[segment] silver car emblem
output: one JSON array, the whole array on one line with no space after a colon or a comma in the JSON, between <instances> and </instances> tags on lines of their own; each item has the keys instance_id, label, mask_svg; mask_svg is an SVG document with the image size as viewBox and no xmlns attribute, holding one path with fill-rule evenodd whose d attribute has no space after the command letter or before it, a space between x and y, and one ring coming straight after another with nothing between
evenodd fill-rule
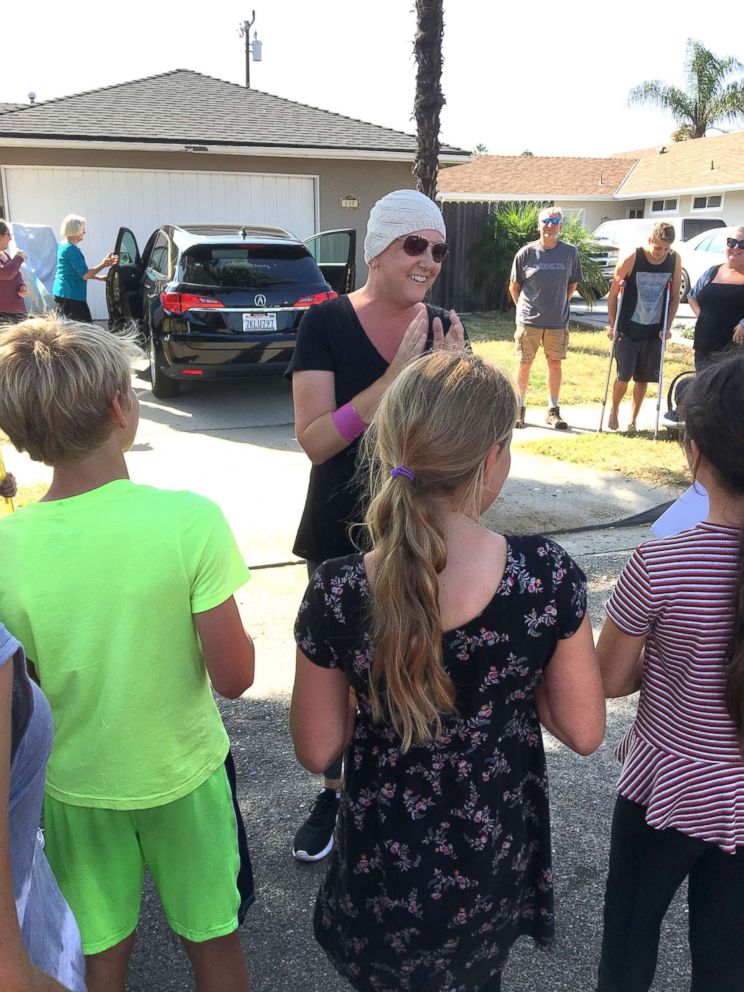
<instances>
[{"instance_id":1,"label":"silver car emblem","mask_svg":"<svg viewBox=\"0 0 744 992\"><path fill-rule=\"evenodd\" d=\"M266 306L267 300L265 295L261 294L257 294L254 298L254 304L259 307L263 307Z\"/></svg>"}]
</instances>

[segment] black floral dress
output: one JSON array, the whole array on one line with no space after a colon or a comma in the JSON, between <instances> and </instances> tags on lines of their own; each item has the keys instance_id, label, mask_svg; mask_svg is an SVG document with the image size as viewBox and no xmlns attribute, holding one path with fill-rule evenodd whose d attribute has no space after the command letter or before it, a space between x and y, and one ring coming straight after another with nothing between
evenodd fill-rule
<instances>
[{"instance_id":1,"label":"black floral dress","mask_svg":"<svg viewBox=\"0 0 744 992\"><path fill-rule=\"evenodd\" d=\"M404 754L393 730L371 722L368 684L371 650L367 619L369 588L361 554L325 562L313 575L299 611L294 633L306 658L324 668L340 667L356 692L358 711L355 731L346 755L344 790L328 872L315 904L315 936L339 972L361 992L475 992L504 966L512 942L523 933L545 946L553 938L553 899L547 775L540 727L534 702L536 688L559 639L574 635L586 611L585 575L561 547L543 537L508 537L504 576L493 599L477 617L444 635L444 663L455 684L457 715L445 719L442 733L432 744L414 745Z\"/></svg>"}]
</instances>

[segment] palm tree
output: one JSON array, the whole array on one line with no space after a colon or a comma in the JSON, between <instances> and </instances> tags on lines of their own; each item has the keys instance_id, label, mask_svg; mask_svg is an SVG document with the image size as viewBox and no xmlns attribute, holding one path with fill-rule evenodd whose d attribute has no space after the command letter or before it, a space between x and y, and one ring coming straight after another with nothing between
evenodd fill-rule
<instances>
[{"instance_id":1,"label":"palm tree","mask_svg":"<svg viewBox=\"0 0 744 992\"><path fill-rule=\"evenodd\" d=\"M744 68L741 62L733 57L717 57L699 42L688 38L685 60L686 90L655 80L647 81L633 88L629 94L628 101L630 105L648 103L654 104L666 111L670 112L678 126L672 135L673 141L681 141L702 137L720 121L733 122L744 116L744 82L740 79L729 80L730 75Z\"/></svg>"},{"instance_id":2,"label":"palm tree","mask_svg":"<svg viewBox=\"0 0 744 992\"><path fill-rule=\"evenodd\" d=\"M439 149L440 113L445 102L441 87L443 19L443 0L415 0L417 24L414 46L414 54L417 65L414 111L417 131L417 149L413 169L419 191L434 199L436 195Z\"/></svg>"}]
</instances>

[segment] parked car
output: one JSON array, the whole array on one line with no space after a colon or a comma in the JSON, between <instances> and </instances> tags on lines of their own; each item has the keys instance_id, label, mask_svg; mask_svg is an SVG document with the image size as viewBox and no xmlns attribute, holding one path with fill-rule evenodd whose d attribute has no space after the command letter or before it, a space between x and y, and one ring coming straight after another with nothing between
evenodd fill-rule
<instances>
[{"instance_id":1,"label":"parked car","mask_svg":"<svg viewBox=\"0 0 744 992\"><path fill-rule=\"evenodd\" d=\"M707 269L712 266L721 264L726 261L725 250L727 237L735 237L736 227L728 227L704 232L679 246L679 251L682 263L682 278L680 290L680 297L682 302L686 302L690 290Z\"/></svg>"},{"instance_id":2,"label":"parked car","mask_svg":"<svg viewBox=\"0 0 744 992\"><path fill-rule=\"evenodd\" d=\"M292 354L301 317L310 306L354 289L355 230L324 231L302 242L284 229L249 225L201 224L162 226L152 233L141 255L132 230L120 228L114 249L120 260L107 274L106 288L110 328L132 320L139 326L148 351L153 395L159 398L175 397L183 380L234 378L270 372L283 372Z\"/></svg>"},{"instance_id":3,"label":"parked car","mask_svg":"<svg viewBox=\"0 0 744 992\"><path fill-rule=\"evenodd\" d=\"M636 248L646 243L656 223L662 221L671 223L675 229L675 249L683 242L711 229L725 227L725 221L719 218L660 216L661 217L612 220L603 222L593 233L601 249L598 260L604 274L611 279L619 258L627 256Z\"/></svg>"}]
</instances>

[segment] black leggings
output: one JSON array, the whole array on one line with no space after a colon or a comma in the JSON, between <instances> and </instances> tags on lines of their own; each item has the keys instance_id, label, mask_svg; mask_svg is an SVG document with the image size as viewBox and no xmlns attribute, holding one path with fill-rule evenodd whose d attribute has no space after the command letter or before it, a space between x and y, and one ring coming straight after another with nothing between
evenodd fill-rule
<instances>
[{"instance_id":1,"label":"black leggings","mask_svg":"<svg viewBox=\"0 0 744 992\"><path fill-rule=\"evenodd\" d=\"M692 964L691 992L740 992L744 987L744 847L739 847L734 855L728 854L715 845L692 837L674 829L656 830L645 822L645 807L619 796L613 817L609 871L605 900L602 951L599 974L598 992L647 992L652 984L656 968L661 924L674 895L684 879L688 877L689 936Z\"/></svg>"},{"instance_id":2,"label":"black leggings","mask_svg":"<svg viewBox=\"0 0 744 992\"><path fill-rule=\"evenodd\" d=\"M341 779L342 775L343 761L343 754L337 757L334 761L324 772L324 778L331 781ZM307 560L307 567L308 579L312 578L313 574L322 562L320 561L313 561Z\"/></svg>"},{"instance_id":3,"label":"black leggings","mask_svg":"<svg viewBox=\"0 0 744 992\"><path fill-rule=\"evenodd\" d=\"M93 323L90 310L86 301L83 301L60 297L55 297L55 300L63 316L71 320L87 323Z\"/></svg>"}]
</instances>

